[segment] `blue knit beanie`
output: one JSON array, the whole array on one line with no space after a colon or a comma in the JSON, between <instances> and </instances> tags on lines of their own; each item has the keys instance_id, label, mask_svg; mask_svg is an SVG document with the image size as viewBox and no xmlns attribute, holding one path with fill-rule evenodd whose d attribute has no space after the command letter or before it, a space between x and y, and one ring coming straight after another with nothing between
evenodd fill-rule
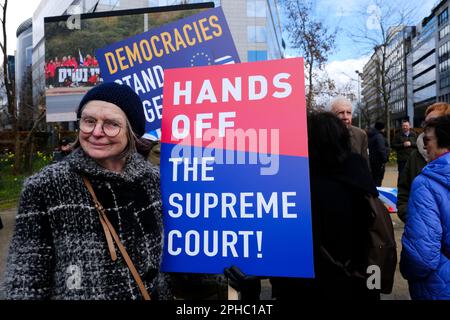
<instances>
[{"instance_id":1,"label":"blue knit beanie","mask_svg":"<svg viewBox=\"0 0 450 320\"><path fill-rule=\"evenodd\" d=\"M138 95L127 85L121 85L114 82L109 82L107 83L103 83L93 88L85 94L79 105L77 113L77 118L80 119L82 109L87 103L93 100L98 100L112 103L119 107L124 112L128 119L135 134L140 138L145 132L145 117L142 102Z\"/></svg>"}]
</instances>

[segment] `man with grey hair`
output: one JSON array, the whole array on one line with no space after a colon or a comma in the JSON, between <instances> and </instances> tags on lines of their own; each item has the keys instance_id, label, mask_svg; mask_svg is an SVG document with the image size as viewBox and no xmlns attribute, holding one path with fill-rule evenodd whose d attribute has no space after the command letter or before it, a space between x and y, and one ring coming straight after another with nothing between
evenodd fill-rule
<instances>
[{"instance_id":1,"label":"man with grey hair","mask_svg":"<svg viewBox=\"0 0 450 320\"><path fill-rule=\"evenodd\" d=\"M352 152L359 154L368 161L368 138L366 132L358 127L352 126L352 104L347 98L343 97L338 97L333 99L330 105L330 111L337 115L344 123L347 127L349 131L351 140L351 146Z\"/></svg>"}]
</instances>

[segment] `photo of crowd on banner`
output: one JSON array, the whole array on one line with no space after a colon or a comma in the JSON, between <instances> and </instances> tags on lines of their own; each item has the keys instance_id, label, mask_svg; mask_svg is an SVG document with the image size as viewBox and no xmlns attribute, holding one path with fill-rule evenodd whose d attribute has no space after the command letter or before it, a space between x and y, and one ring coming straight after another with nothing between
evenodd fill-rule
<instances>
[{"instance_id":1,"label":"photo of crowd on banner","mask_svg":"<svg viewBox=\"0 0 450 320\"><path fill-rule=\"evenodd\" d=\"M62 87L94 86L102 82L99 65L96 57L90 54L82 55L80 51L77 58L71 55L64 56L60 58L57 56L48 60L45 65L46 89Z\"/></svg>"}]
</instances>

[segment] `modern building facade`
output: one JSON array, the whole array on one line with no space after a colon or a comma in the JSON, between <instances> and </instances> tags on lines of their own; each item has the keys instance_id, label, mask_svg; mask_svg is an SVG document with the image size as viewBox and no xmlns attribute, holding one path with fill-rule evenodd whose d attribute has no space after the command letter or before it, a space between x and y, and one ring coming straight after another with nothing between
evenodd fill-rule
<instances>
[{"instance_id":1,"label":"modern building facade","mask_svg":"<svg viewBox=\"0 0 450 320\"><path fill-rule=\"evenodd\" d=\"M437 87L436 79L437 75L436 64L437 57L436 50L436 19L433 13L431 15L423 19L421 24L417 25L417 33L412 42L412 69L414 106L413 123L415 127L419 126L424 118L424 114L426 107L436 101Z\"/></svg>"},{"instance_id":2,"label":"modern building facade","mask_svg":"<svg viewBox=\"0 0 450 320\"><path fill-rule=\"evenodd\" d=\"M408 95L408 85L412 85L412 75L407 73L408 63L407 57L411 50L411 39L415 31L415 27L409 26L402 26L391 29L392 34L390 43L387 48L387 64L388 68L387 72L388 76L387 78L389 85L389 104L391 112L390 118L395 128L396 127L400 127L403 119L408 118L408 105L411 104L412 96Z\"/></svg>"},{"instance_id":3,"label":"modern building facade","mask_svg":"<svg viewBox=\"0 0 450 320\"><path fill-rule=\"evenodd\" d=\"M363 106L370 119L365 125L373 124L376 121L384 121L384 94L388 96L391 123L395 127L400 126L401 120L408 117L408 112L412 107L413 102L412 91L412 77L411 73L407 73L408 68L411 69L412 63L410 56L411 50L411 39L415 32L415 27L409 26L398 26L396 27L391 27L388 32L389 44L384 48L380 46L375 49L370 59L363 68L363 87L362 91L363 99ZM382 78L383 68L385 75L384 80L386 84L382 85Z\"/></svg>"},{"instance_id":4,"label":"modern building facade","mask_svg":"<svg viewBox=\"0 0 450 320\"><path fill-rule=\"evenodd\" d=\"M437 100L440 101L450 102L450 32L449 9L449 1L442 1L440 6L435 7L435 16L437 19L437 39L436 39L438 51L437 83L440 85L437 88Z\"/></svg>"},{"instance_id":5,"label":"modern building facade","mask_svg":"<svg viewBox=\"0 0 450 320\"><path fill-rule=\"evenodd\" d=\"M379 68L380 54L381 54L380 50L376 50L363 68L362 77L362 95L361 110L363 126L368 127L374 124L376 120L381 120L381 112L383 109L381 94L379 89L381 85L380 73L378 72Z\"/></svg>"},{"instance_id":6,"label":"modern building facade","mask_svg":"<svg viewBox=\"0 0 450 320\"><path fill-rule=\"evenodd\" d=\"M12 130L12 118L9 112L8 107L8 101L6 88L5 85L0 86L0 130ZM15 56L9 55L7 57L7 63L8 67L5 73L3 67L0 67L0 73L2 77L6 74L8 81L14 83L15 81Z\"/></svg>"},{"instance_id":7,"label":"modern building facade","mask_svg":"<svg viewBox=\"0 0 450 320\"><path fill-rule=\"evenodd\" d=\"M32 53L33 49L32 34L32 18L30 18L20 24L16 32L17 41L16 52L20 52L22 54L16 54L15 70L16 102L20 124L22 130L26 130L30 128L36 118L36 111L33 105L32 92L32 83L31 79L32 71Z\"/></svg>"}]
</instances>

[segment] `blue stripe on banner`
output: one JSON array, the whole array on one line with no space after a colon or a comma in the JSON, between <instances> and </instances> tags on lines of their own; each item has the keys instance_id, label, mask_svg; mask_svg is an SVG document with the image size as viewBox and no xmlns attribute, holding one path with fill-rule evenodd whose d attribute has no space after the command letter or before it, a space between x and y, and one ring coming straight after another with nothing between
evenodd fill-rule
<instances>
[{"instance_id":1,"label":"blue stripe on banner","mask_svg":"<svg viewBox=\"0 0 450 320\"><path fill-rule=\"evenodd\" d=\"M396 204L391 201L387 198L380 194L379 198L384 204L388 206L391 212L392 212L393 209L393 211L397 211L397 209Z\"/></svg>"},{"instance_id":2,"label":"blue stripe on banner","mask_svg":"<svg viewBox=\"0 0 450 320\"><path fill-rule=\"evenodd\" d=\"M398 203L397 202L397 196L391 192L378 189L379 193L383 195L384 197L388 199L394 204Z\"/></svg>"},{"instance_id":3,"label":"blue stripe on banner","mask_svg":"<svg viewBox=\"0 0 450 320\"><path fill-rule=\"evenodd\" d=\"M172 182L173 166L168 160L175 145L162 144L161 167L162 193L165 230L165 243L162 270L166 272L223 273L223 269L236 264L245 274L264 276L314 277L310 205L308 158L273 155L272 163L278 158L278 173L274 175L261 175L261 169L270 165L248 164L213 164L213 171L206 172L208 177L214 177L214 181L183 181L184 171L179 167L180 181ZM258 154L229 151L233 156L252 158ZM188 147L195 152L210 152L210 149ZM268 213L263 208L271 201L277 201L277 205L269 206ZM176 215L182 207L183 212L180 217L171 217L169 209ZM198 199L201 209L195 208L195 194L199 194ZM215 196L218 204L210 210L205 203L215 204ZM187 216L188 209L191 215L198 217L192 218ZM190 194L192 202L185 201ZM258 217L258 203L261 209ZM283 211L288 214L283 219Z\"/></svg>"}]
</instances>

